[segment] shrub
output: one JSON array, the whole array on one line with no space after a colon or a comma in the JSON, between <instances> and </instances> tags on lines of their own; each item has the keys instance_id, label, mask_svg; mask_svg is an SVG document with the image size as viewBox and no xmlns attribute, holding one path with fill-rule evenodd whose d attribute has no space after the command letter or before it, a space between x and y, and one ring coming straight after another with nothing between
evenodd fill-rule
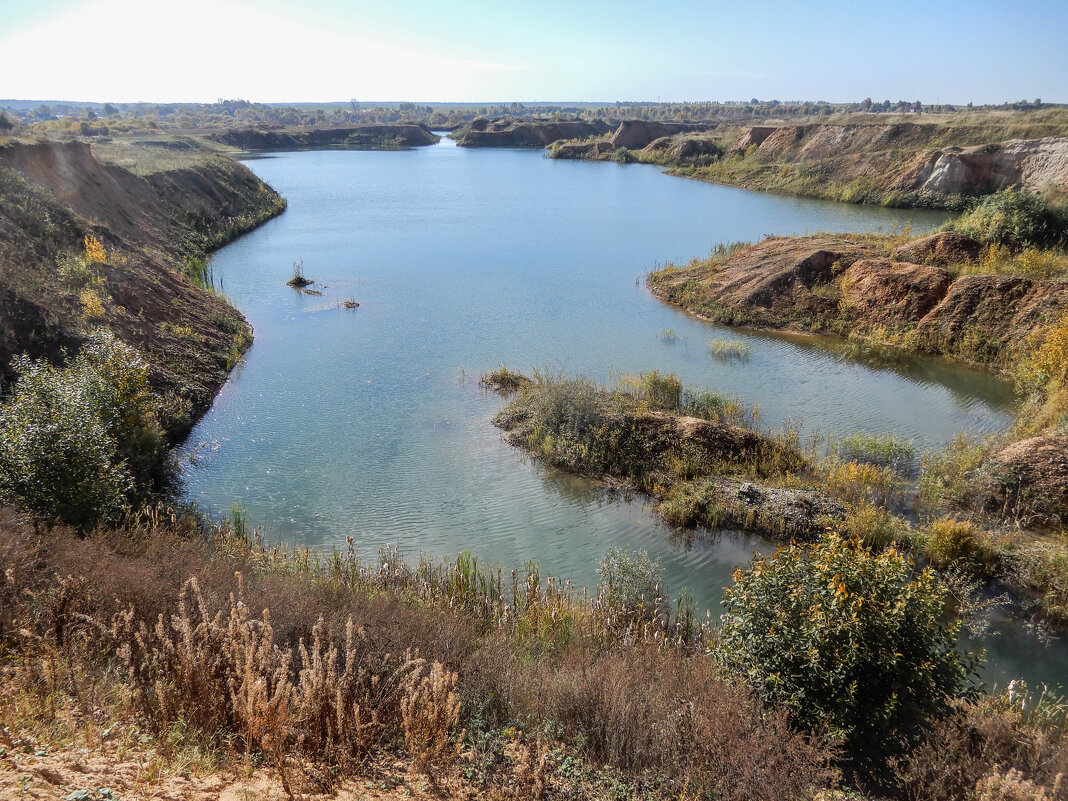
<instances>
[{"instance_id":1,"label":"shrub","mask_svg":"<svg viewBox=\"0 0 1068 801\"><path fill-rule=\"evenodd\" d=\"M626 392L633 395L650 408L661 410L675 411L679 409L683 392L683 387L677 375L673 373L662 374L658 371L654 370L649 372L643 373L637 375L625 374L620 379L621 388Z\"/></svg>"},{"instance_id":2,"label":"shrub","mask_svg":"<svg viewBox=\"0 0 1068 801\"><path fill-rule=\"evenodd\" d=\"M867 500L875 500L885 503L893 496L900 483L900 478L893 468L862 461L845 461L833 456L823 460L818 467L823 483L823 488L831 495L857 503Z\"/></svg>"},{"instance_id":3,"label":"shrub","mask_svg":"<svg viewBox=\"0 0 1068 801\"><path fill-rule=\"evenodd\" d=\"M911 442L900 440L891 435L874 435L861 432L845 438L837 443L837 453L842 458L892 468L901 473L908 473L916 457L915 446Z\"/></svg>"},{"instance_id":4,"label":"shrub","mask_svg":"<svg viewBox=\"0 0 1068 801\"><path fill-rule=\"evenodd\" d=\"M598 585L598 599L612 612L618 612L628 620L651 620L663 612L666 607L662 571L658 562L650 559L644 550L633 552L623 549L611 548L599 561L597 571L600 581Z\"/></svg>"},{"instance_id":5,"label":"shrub","mask_svg":"<svg viewBox=\"0 0 1068 801\"><path fill-rule=\"evenodd\" d=\"M530 379L519 373L514 372L503 365L479 378L479 383L503 394L511 394L517 392L524 386L530 383Z\"/></svg>"},{"instance_id":6,"label":"shrub","mask_svg":"<svg viewBox=\"0 0 1068 801\"><path fill-rule=\"evenodd\" d=\"M930 522L925 531L926 539L925 553L935 566L943 567L959 562L979 569L992 558L983 544L975 524L969 521L962 521L947 516Z\"/></svg>"},{"instance_id":7,"label":"shrub","mask_svg":"<svg viewBox=\"0 0 1068 801\"><path fill-rule=\"evenodd\" d=\"M949 223L946 227L986 244L1002 244L1015 249L1027 246L1050 247L1065 243L1068 238L1068 212L1062 207L1052 206L1039 195L1023 190L1011 188L987 196L969 211Z\"/></svg>"},{"instance_id":8,"label":"shrub","mask_svg":"<svg viewBox=\"0 0 1068 801\"><path fill-rule=\"evenodd\" d=\"M882 549L894 544L907 542L912 534L908 522L877 504L862 501L848 507L845 517L839 527L840 533L847 538L862 541L871 548Z\"/></svg>"},{"instance_id":9,"label":"shrub","mask_svg":"<svg viewBox=\"0 0 1068 801\"><path fill-rule=\"evenodd\" d=\"M148 386L148 368L135 351L104 330L94 332L77 356L63 369L22 357L14 362L19 377L8 401L0 409L0 497L19 500L27 509L63 520L84 530L118 518L123 511L146 501L164 479L165 442L158 420L159 402Z\"/></svg>"},{"instance_id":10,"label":"shrub","mask_svg":"<svg viewBox=\"0 0 1068 801\"><path fill-rule=\"evenodd\" d=\"M947 618L952 593L931 568L915 574L911 562L893 548L876 554L861 545L830 534L810 549L794 544L768 557L756 555L748 569L738 569L724 597L725 611L717 653L727 668L740 672L768 702L783 703L800 729L831 734L841 741L848 764L859 778L886 779L887 758L906 753L932 721L948 713L953 699L964 694L973 659L956 651L961 621Z\"/></svg>"},{"instance_id":11,"label":"shrub","mask_svg":"<svg viewBox=\"0 0 1068 801\"><path fill-rule=\"evenodd\" d=\"M969 505L977 495L981 481L981 470L988 451L987 445L959 433L943 451L927 453L921 459L919 498L931 507L959 508Z\"/></svg>"},{"instance_id":12,"label":"shrub","mask_svg":"<svg viewBox=\"0 0 1068 801\"><path fill-rule=\"evenodd\" d=\"M1021 681L1013 681L1000 693L980 696L974 703L958 703L953 714L935 725L923 744L914 751L902 773L904 797L912 801L954 801L964 798L1050 800L1063 798L1065 771L1068 766L1068 738L1064 737L1064 700L1045 691L1031 692Z\"/></svg>"}]
</instances>

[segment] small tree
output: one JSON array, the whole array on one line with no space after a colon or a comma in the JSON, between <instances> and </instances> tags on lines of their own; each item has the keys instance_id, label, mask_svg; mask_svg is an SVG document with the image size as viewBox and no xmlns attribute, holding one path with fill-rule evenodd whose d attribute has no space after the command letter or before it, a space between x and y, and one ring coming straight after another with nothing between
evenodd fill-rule
<instances>
[{"instance_id":1,"label":"small tree","mask_svg":"<svg viewBox=\"0 0 1068 801\"><path fill-rule=\"evenodd\" d=\"M148 384L148 368L137 352L102 329L92 334L77 356L63 369L20 356L14 364L19 376L9 400L0 407L0 497L17 501L32 511L63 520L84 530L116 520L127 509L145 502L162 481L164 473L165 441L158 420L159 405Z\"/></svg>"},{"instance_id":2,"label":"small tree","mask_svg":"<svg viewBox=\"0 0 1068 801\"><path fill-rule=\"evenodd\" d=\"M725 591L722 635L717 654L728 668L741 673L766 701L783 703L800 729L829 734L840 740L849 765L861 779L884 779L887 759L907 752L931 721L949 712L951 700L964 695L976 660L957 651L960 621L951 616L951 591L930 568L916 574L910 561L892 548L877 554L857 543L830 534L810 549L795 544L777 551L772 557L755 556L749 568L735 571L734 584Z\"/></svg>"}]
</instances>

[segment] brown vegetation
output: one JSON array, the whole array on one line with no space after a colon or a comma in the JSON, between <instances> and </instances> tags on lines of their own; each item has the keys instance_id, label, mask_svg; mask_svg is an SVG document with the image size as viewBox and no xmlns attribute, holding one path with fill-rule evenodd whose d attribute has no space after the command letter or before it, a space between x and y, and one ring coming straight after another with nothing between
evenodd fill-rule
<instances>
[{"instance_id":1,"label":"brown vegetation","mask_svg":"<svg viewBox=\"0 0 1068 801\"><path fill-rule=\"evenodd\" d=\"M827 748L791 731L782 712L764 709L743 687L729 683L686 637L671 637L661 624L638 628L530 573L508 591L461 560L453 568L409 568L387 554L381 567L367 567L340 553L319 563L306 552L292 556L257 546L227 530L208 537L188 520L148 515L136 530L81 539L64 529L41 530L5 511L0 542L0 633L6 653L0 717L11 738L47 745L74 737L97 741L139 728L164 765L198 749L218 765L264 758L287 792L320 791L377 768L384 756L397 755L442 791L469 783L485 797L512 798L508 785L545 788L553 797L599 797L601 783L644 788L651 798L711 792L724 799L802 799L834 780Z\"/></svg>"}]
</instances>

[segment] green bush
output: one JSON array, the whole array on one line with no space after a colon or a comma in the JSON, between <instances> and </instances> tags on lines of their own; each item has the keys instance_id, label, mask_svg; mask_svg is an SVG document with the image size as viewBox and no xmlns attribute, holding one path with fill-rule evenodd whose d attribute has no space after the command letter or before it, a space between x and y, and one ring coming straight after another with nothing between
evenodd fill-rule
<instances>
[{"instance_id":1,"label":"green bush","mask_svg":"<svg viewBox=\"0 0 1068 801\"><path fill-rule=\"evenodd\" d=\"M6 403L0 406L0 497L19 502L29 510L65 521L84 530L118 519L126 510L142 505L163 482L165 474L165 440L158 421L159 403L148 385L148 367L135 351L104 330L94 332L75 358L63 369L20 356L14 363L18 378Z\"/></svg>"},{"instance_id":2,"label":"green bush","mask_svg":"<svg viewBox=\"0 0 1068 801\"><path fill-rule=\"evenodd\" d=\"M921 457L919 488L919 499L930 508L963 508L972 504L981 493L983 477L983 466L989 450L986 443L958 433L943 451L928 452Z\"/></svg>"},{"instance_id":3,"label":"green bush","mask_svg":"<svg viewBox=\"0 0 1068 801\"><path fill-rule=\"evenodd\" d=\"M644 550L634 552L624 549L611 548L598 562L597 572L600 580L598 586L598 600L612 612L621 613L626 620L652 620L666 610L666 598L663 589L662 571L658 562L650 559Z\"/></svg>"},{"instance_id":4,"label":"green bush","mask_svg":"<svg viewBox=\"0 0 1068 801\"><path fill-rule=\"evenodd\" d=\"M877 553L855 543L830 534L810 549L796 544L779 550L772 557L756 556L747 570L738 569L724 597L725 612L717 654L728 669L741 673L766 701L784 704L798 728L839 738L848 767L862 780L885 780L888 759L907 753L932 721L949 712L953 699L964 695L975 660L957 651L960 621L950 617L951 591L931 568L915 574L912 563L893 548Z\"/></svg>"},{"instance_id":5,"label":"green bush","mask_svg":"<svg viewBox=\"0 0 1068 801\"><path fill-rule=\"evenodd\" d=\"M1040 196L1031 192L1010 188L987 196L965 214L947 224L946 228L977 240L985 244L998 244L1021 249L1028 245L1040 247L1052 247L1068 243L1068 209L1052 205Z\"/></svg>"}]
</instances>

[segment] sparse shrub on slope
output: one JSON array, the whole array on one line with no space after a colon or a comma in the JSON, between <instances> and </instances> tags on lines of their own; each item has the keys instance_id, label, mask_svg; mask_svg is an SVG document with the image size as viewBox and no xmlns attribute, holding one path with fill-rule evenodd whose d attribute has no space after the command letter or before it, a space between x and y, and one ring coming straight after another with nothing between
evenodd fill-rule
<instances>
[{"instance_id":1,"label":"sparse shrub on slope","mask_svg":"<svg viewBox=\"0 0 1068 801\"><path fill-rule=\"evenodd\" d=\"M158 420L159 404L148 383L148 368L137 353L104 330L94 332L77 356L63 369L22 357L15 362L18 379L9 398L0 408L0 498L14 500L34 512L60 519L84 530L118 519L124 511L145 503L164 478L165 441Z\"/></svg>"},{"instance_id":2,"label":"sparse shrub on slope","mask_svg":"<svg viewBox=\"0 0 1068 801\"><path fill-rule=\"evenodd\" d=\"M1068 209L1052 205L1040 196L1025 190L1010 188L985 197L969 211L948 224L946 228L977 240L988 245L998 244L1021 249L1026 246L1049 247L1062 246L1068 243Z\"/></svg>"}]
</instances>

